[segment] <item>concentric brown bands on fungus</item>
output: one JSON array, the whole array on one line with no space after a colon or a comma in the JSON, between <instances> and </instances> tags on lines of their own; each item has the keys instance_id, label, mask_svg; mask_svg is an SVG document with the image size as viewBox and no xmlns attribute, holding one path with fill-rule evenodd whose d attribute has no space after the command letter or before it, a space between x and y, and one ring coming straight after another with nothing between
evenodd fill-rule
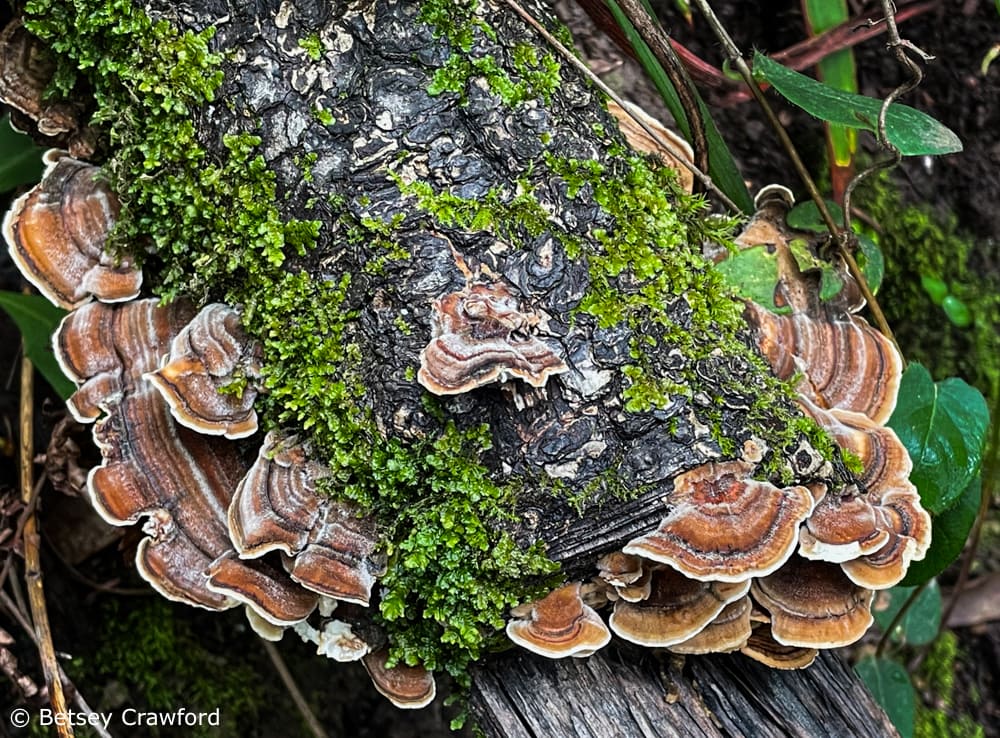
<instances>
[{"instance_id":1,"label":"concentric brown bands on fungus","mask_svg":"<svg viewBox=\"0 0 1000 738\"><path fill-rule=\"evenodd\" d=\"M334 598L367 606L380 568L373 558L378 541L373 518L361 516L358 508L352 504L321 497L315 490L316 481L329 474L326 468L309 458L308 449L292 438L283 439L272 431L266 436L255 463L237 487L228 515L229 530L236 548L244 558L255 558L277 549L288 557L286 564L292 578L311 590Z\"/></svg>"},{"instance_id":2,"label":"concentric brown bands on fungus","mask_svg":"<svg viewBox=\"0 0 1000 738\"><path fill-rule=\"evenodd\" d=\"M537 320L529 314L521 311L518 301L503 283L492 282L487 284L475 284L435 300L432 306L432 339L421 353L418 380L427 390L437 395L450 395L463 393L484 385L518 378L535 387L544 386L550 375L566 372L568 367L552 348L529 332Z\"/></svg>"},{"instance_id":3,"label":"concentric brown bands on fungus","mask_svg":"<svg viewBox=\"0 0 1000 738\"><path fill-rule=\"evenodd\" d=\"M516 617L507 623L506 632L511 641L533 652L550 658L577 657L589 656L610 642L611 633L597 612L585 604L581 596L581 583L575 582L558 588L542 599L523 607L525 617Z\"/></svg>"},{"instance_id":4,"label":"concentric brown bands on fungus","mask_svg":"<svg viewBox=\"0 0 1000 738\"><path fill-rule=\"evenodd\" d=\"M167 400L175 419L183 425L204 434L219 435L234 439L252 435L257 429L257 416L253 406L257 393L255 383L260 377L261 346L247 336L241 326L239 313L228 306L216 303L205 306L171 343L170 351L160 367L146 376ZM243 383L238 392L232 386L237 382Z\"/></svg>"},{"instance_id":5,"label":"concentric brown bands on fungus","mask_svg":"<svg viewBox=\"0 0 1000 738\"><path fill-rule=\"evenodd\" d=\"M797 371L803 372L809 381L799 390L821 407L842 409L862 413L878 425L884 425L894 409L902 372L902 360L892 343L860 318L848 315L838 319L816 318L805 314L777 315L750 301L745 313L748 320L756 328L760 350L779 378L788 379Z\"/></svg>"},{"instance_id":6,"label":"concentric brown bands on fungus","mask_svg":"<svg viewBox=\"0 0 1000 738\"><path fill-rule=\"evenodd\" d=\"M363 656L362 661L377 690L397 707L405 709L415 709L424 707L432 702L436 693L436 684L432 673L420 666L410 666L400 663L387 668L388 650L383 650Z\"/></svg>"},{"instance_id":7,"label":"concentric brown bands on fungus","mask_svg":"<svg viewBox=\"0 0 1000 738\"><path fill-rule=\"evenodd\" d=\"M147 517L136 560L139 573L167 598L211 609L223 609L244 601L271 623L288 623L290 603L298 599L303 618L315 603L315 595L302 592L282 571L234 560L221 564L222 557L233 552L226 524L226 513L233 489L247 470L233 444L199 435L176 424L160 395L141 376L159 363L159 358L194 313L190 304L182 300L161 308L154 299L114 306L92 302L66 316L54 338L56 355L69 376L80 386L70 402L80 417L93 419L102 412L107 414L95 424L94 435L104 462L89 473L88 487L94 508L112 525L127 525ZM213 590L208 573L214 562L221 583Z\"/></svg>"},{"instance_id":8,"label":"concentric brown bands on fungus","mask_svg":"<svg viewBox=\"0 0 1000 738\"><path fill-rule=\"evenodd\" d=\"M672 569L664 567L653 571L651 593L645 600L633 603L622 600L617 601L608 622L612 631L621 638L637 644L652 647L669 647L689 640L706 628L722 611L726 605L745 596L749 589L749 582L733 583L695 581Z\"/></svg>"},{"instance_id":9,"label":"concentric brown bands on fungus","mask_svg":"<svg viewBox=\"0 0 1000 738\"><path fill-rule=\"evenodd\" d=\"M655 531L630 541L622 551L669 565L691 578L703 581L740 582L772 572L791 556L798 541L798 528L813 509L813 498L806 487L778 488L768 482L750 479L751 465L740 462L711 462L675 477L670 511Z\"/></svg>"},{"instance_id":10,"label":"concentric brown bands on fungus","mask_svg":"<svg viewBox=\"0 0 1000 738\"><path fill-rule=\"evenodd\" d=\"M753 581L751 589L753 597L770 614L772 637L780 644L803 648L835 648L851 644L861 638L873 622L870 610L874 592L858 586L849 580L839 566L825 562L811 561L795 556L774 574Z\"/></svg>"},{"instance_id":11,"label":"concentric brown bands on fungus","mask_svg":"<svg viewBox=\"0 0 1000 738\"><path fill-rule=\"evenodd\" d=\"M138 297L143 275L127 257L115 257L105 251L106 239L119 213L119 202L101 176L98 168L72 158L57 150L50 150L45 156L46 170L40 183L14 202L3 221L3 231L11 256L24 276L51 301L69 311L95 297L106 302L120 302Z\"/></svg>"}]
</instances>

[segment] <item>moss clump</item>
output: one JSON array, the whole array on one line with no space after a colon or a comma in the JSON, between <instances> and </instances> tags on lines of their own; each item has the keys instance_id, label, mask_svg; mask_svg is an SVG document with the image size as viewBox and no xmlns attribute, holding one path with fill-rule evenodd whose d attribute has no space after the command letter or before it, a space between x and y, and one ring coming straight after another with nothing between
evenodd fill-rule
<instances>
[{"instance_id":1,"label":"moss clump","mask_svg":"<svg viewBox=\"0 0 1000 738\"><path fill-rule=\"evenodd\" d=\"M154 280L160 293L169 300L183 293L201 297L242 280L251 265L261 262L277 268L288 253L301 253L316 240L319 222L281 219L275 204L274 176L260 156L253 153L260 139L247 134L227 136L224 143L230 154L224 160L211 157L196 139L193 112L211 99L222 81L221 56L208 50L214 30L180 33L165 21L154 22L127 0L69 3L64 0L29 0L25 8L25 26L55 50L59 64L55 85L58 91L69 95L84 77L98 106L92 120L106 129L113 155L103 169L121 200L122 210L111 244L141 255L150 248L154 253L146 269L160 272Z\"/></svg>"},{"instance_id":2,"label":"moss clump","mask_svg":"<svg viewBox=\"0 0 1000 738\"><path fill-rule=\"evenodd\" d=\"M71 676L78 684L101 685L114 681L121 684L127 695L127 706L141 710L171 712L183 707L193 712L209 712L221 707L221 718L219 727L195 727L190 734L198 736L235 736L243 734L241 728L253 724L261 706L265 704L265 690L259 675L251 668L231 659L232 654L213 652L207 645L208 639L193 630L189 620L176 617L177 610L164 600L156 599L142 603L126 612L117 600L102 600L100 620L104 625L82 654L66 665ZM118 705L97 705L95 709L117 709Z\"/></svg>"},{"instance_id":3,"label":"moss clump","mask_svg":"<svg viewBox=\"0 0 1000 738\"><path fill-rule=\"evenodd\" d=\"M886 274L879 300L908 359L924 363L936 378L959 375L990 396L1000 385L1000 364L996 328L1000 323L1000 276L997 272L995 248L991 258L984 245L978 245L962 234L954 216L943 218L924 205L905 206L888 176L882 176L861 192L860 205L880 224L881 232L873 235L885 254ZM948 296L956 298L967 307L971 324L963 326L951 321L941 305Z\"/></svg>"},{"instance_id":4,"label":"moss clump","mask_svg":"<svg viewBox=\"0 0 1000 738\"><path fill-rule=\"evenodd\" d=\"M517 44L512 51L509 68L497 60L493 55L477 50L475 44L477 29L487 40L495 40L495 32L475 15L479 0L430 0L423 3L418 18L432 28L437 37L446 37L453 52L443 66L436 71L428 90L433 96L449 91L464 97L470 79L481 78L485 80L490 90L509 106L514 106L531 99L549 100L560 83L560 64L552 53L541 54L533 45L525 43Z\"/></svg>"},{"instance_id":5,"label":"moss clump","mask_svg":"<svg viewBox=\"0 0 1000 738\"><path fill-rule=\"evenodd\" d=\"M917 682L923 684L932 696L935 706L929 707L922 702L918 702L914 737L919 738L984 738L984 729L966 714L954 715L955 666L960 654L957 636L952 631L944 631L931 646L916 678Z\"/></svg>"}]
</instances>

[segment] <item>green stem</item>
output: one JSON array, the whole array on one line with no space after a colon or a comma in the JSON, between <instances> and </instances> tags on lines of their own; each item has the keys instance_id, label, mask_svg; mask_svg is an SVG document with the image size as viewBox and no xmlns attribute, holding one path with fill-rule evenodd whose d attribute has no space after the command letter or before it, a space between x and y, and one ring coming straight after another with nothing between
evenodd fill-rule
<instances>
[{"instance_id":1,"label":"green stem","mask_svg":"<svg viewBox=\"0 0 1000 738\"><path fill-rule=\"evenodd\" d=\"M787 132L754 79L753 75L740 50L715 14L707 0L693 0L724 47L731 62L739 72L774 130L800 178L817 208L852 276L856 281L871 311L876 324L881 332L892 341L898 350L898 345L881 309L849 248L853 233L849 231L842 232L833 218L822 196L797 151Z\"/></svg>"}]
</instances>

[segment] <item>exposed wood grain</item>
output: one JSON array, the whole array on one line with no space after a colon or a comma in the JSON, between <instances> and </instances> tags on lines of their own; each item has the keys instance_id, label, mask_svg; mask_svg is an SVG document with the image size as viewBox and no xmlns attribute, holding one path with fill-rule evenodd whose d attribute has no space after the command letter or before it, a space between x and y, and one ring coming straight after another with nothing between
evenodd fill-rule
<instances>
[{"instance_id":1,"label":"exposed wood grain","mask_svg":"<svg viewBox=\"0 0 1000 738\"><path fill-rule=\"evenodd\" d=\"M851 670L835 653L823 652L811 668L799 671L776 671L738 655L690 657L682 665L669 658L626 646L603 651L587 659L544 660L522 652L509 653L476 671L471 706L480 727L491 738L553 737L607 738L623 736L642 738L716 738L742 736L757 738L839 738L895 736L899 735Z\"/></svg>"}]
</instances>

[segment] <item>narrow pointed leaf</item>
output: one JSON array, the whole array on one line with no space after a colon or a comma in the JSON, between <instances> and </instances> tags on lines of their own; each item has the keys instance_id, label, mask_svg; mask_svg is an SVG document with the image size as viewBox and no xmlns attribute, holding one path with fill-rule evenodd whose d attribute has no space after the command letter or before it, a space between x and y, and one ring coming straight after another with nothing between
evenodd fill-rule
<instances>
[{"instance_id":1,"label":"narrow pointed leaf","mask_svg":"<svg viewBox=\"0 0 1000 738\"><path fill-rule=\"evenodd\" d=\"M828 122L876 132L882 101L872 98L837 90L775 62L758 52L754 56L754 73L767 81L784 97L813 116ZM903 155L937 155L962 151L962 143L954 132L927 114L905 105L896 103L890 106L886 118L887 136Z\"/></svg>"}]
</instances>

